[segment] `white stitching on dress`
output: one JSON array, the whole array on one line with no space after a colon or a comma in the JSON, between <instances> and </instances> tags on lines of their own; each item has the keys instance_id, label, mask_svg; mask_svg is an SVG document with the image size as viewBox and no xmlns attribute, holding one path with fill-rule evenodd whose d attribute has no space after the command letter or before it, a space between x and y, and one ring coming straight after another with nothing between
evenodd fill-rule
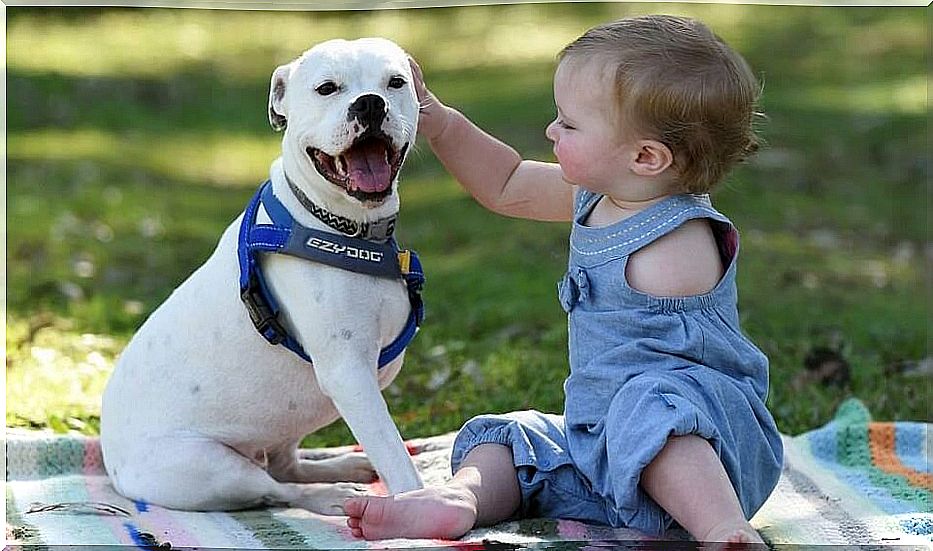
<instances>
[{"instance_id":1,"label":"white stitching on dress","mask_svg":"<svg viewBox=\"0 0 933 551\"><path fill-rule=\"evenodd\" d=\"M630 227L625 228L615 233L604 236L600 236L596 238L580 238L581 243L593 243L614 238L618 236L632 231L648 224L678 206L679 206L680 201L675 201L663 210L656 213L650 217L638 224Z\"/></svg>"},{"instance_id":2,"label":"white stitching on dress","mask_svg":"<svg viewBox=\"0 0 933 551\"><path fill-rule=\"evenodd\" d=\"M571 249L575 252L584 256L593 256L614 250L632 244L658 232L660 230L686 214L695 211L699 211L713 215L719 214L713 210L706 207L698 206L692 206L681 211L664 222L641 235L603 249L588 252L577 248L571 241ZM616 235L623 233L619 231ZM605 239L612 236L607 236ZM588 241L593 242L594 240Z\"/></svg>"}]
</instances>

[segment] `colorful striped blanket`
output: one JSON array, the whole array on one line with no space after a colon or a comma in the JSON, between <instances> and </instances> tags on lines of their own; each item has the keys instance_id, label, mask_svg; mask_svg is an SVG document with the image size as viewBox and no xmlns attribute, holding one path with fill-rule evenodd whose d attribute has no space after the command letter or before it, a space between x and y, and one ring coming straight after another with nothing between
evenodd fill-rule
<instances>
[{"instance_id":1,"label":"colorful striped blanket","mask_svg":"<svg viewBox=\"0 0 933 551\"><path fill-rule=\"evenodd\" d=\"M540 547L578 549L657 540L630 530L594 526L568 520L526 519L472 531L459 541L418 540L360 541L351 537L341 517L323 517L298 509L268 508L228 513L179 512L124 498L114 492L103 470L98 439L78 436L56 436L7 431L6 539L8 545L126 545L147 548L187 547L265 549L286 548L455 547L461 549ZM882 545L910 549L933 549L933 477L930 466L933 432L930 424L913 422L873 423L863 404L851 399L841 406L834 420L819 429L794 437L784 437L786 457L783 475L776 490L751 522L770 544ZM452 434L411 441L409 447L427 484L439 484L449 476L449 450ZM351 447L315 449L315 455L325 457L348 452ZM690 540L683 531L666 533L664 540Z\"/></svg>"}]
</instances>

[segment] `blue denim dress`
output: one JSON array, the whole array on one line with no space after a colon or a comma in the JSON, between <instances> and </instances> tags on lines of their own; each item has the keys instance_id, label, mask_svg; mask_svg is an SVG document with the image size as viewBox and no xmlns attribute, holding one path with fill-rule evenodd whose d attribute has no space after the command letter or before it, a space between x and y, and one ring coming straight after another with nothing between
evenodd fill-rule
<instances>
[{"instance_id":1,"label":"blue denim dress","mask_svg":"<svg viewBox=\"0 0 933 551\"><path fill-rule=\"evenodd\" d=\"M641 473L673 435L696 434L708 440L722 461L747 518L751 518L773 490L781 472L783 451L780 436L765 403L768 387L768 359L740 331L735 280L739 236L730 221L712 207L707 195L681 195L669 197L626 219L604 227L587 227L583 222L602 196L579 190L570 240L569 269L559 285L559 301L568 314L570 375L565 382L564 416L531 411L479 416L467 422L457 436L452 455L452 469L456 472L469 450L482 443L496 443L511 446L522 493L521 515L573 519L662 534L674 520L638 486ZM631 288L624 277L629 255L696 217L710 219L726 271L720 282L708 294L686 297L653 297Z\"/></svg>"}]
</instances>

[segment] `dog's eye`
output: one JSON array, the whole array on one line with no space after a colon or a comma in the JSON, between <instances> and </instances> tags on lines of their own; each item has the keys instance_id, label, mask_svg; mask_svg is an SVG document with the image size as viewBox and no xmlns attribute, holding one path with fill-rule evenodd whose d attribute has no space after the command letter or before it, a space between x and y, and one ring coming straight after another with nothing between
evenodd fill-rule
<instances>
[{"instance_id":1,"label":"dog's eye","mask_svg":"<svg viewBox=\"0 0 933 551\"><path fill-rule=\"evenodd\" d=\"M318 93L323 96L327 96L337 92L339 88L335 82L331 81L326 81L315 88L315 90Z\"/></svg>"},{"instance_id":2,"label":"dog's eye","mask_svg":"<svg viewBox=\"0 0 933 551\"><path fill-rule=\"evenodd\" d=\"M406 83L405 79L401 77L397 76L390 78L388 85L391 88L398 89L403 87Z\"/></svg>"}]
</instances>

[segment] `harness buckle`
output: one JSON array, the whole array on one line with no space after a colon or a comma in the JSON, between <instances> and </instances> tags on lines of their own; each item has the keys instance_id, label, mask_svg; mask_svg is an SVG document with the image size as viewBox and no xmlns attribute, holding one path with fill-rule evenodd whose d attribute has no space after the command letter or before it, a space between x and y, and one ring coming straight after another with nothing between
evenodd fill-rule
<instances>
[{"instance_id":1,"label":"harness buckle","mask_svg":"<svg viewBox=\"0 0 933 551\"><path fill-rule=\"evenodd\" d=\"M241 290L241 299L245 305L251 321L257 330L270 344L277 345L282 343L286 337L286 332L278 320L277 315L269 306L262 294L256 276L250 276L248 286Z\"/></svg>"},{"instance_id":2,"label":"harness buckle","mask_svg":"<svg viewBox=\"0 0 933 551\"><path fill-rule=\"evenodd\" d=\"M410 271L411 257L411 252L408 250L402 250L397 253L400 271L403 276L407 275Z\"/></svg>"}]
</instances>

